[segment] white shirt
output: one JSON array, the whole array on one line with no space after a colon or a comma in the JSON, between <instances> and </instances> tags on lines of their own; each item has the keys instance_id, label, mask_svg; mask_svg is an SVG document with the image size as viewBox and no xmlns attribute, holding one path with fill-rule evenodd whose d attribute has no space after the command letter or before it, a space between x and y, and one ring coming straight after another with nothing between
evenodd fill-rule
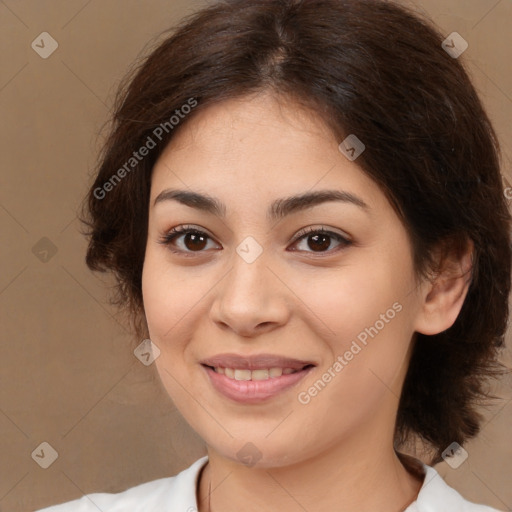
<instances>
[{"instance_id":1,"label":"white shirt","mask_svg":"<svg viewBox=\"0 0 512 512\"><path fill-rule=\"evenodd\" d=\"M207 455L198 460L175 476L158 479L135 486L119 493L93 493L72 501L42 509L37 512L114 512L197 512L196 492L199 474L201 470L208 460ZM425 477L417 498L404 512L503 512L487 506L473 503L466 500L454 489L447 484L434 468L419 461L423 467Z\"/></svg>"}]
</instances>

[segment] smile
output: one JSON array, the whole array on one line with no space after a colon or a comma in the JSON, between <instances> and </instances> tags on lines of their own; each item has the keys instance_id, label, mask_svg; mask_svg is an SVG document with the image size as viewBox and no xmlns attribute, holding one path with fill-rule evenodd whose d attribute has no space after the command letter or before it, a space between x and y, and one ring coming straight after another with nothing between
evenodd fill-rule
<instances>
[{"instance_id":1,"label":"smile","mask_svg":"<svg viewBox=\"0 0 512 512\"><path fill-rule=\"evenodd\" d=\"M250 370L246 369L238 369L230 368L217 367L213 368L216 373L222 374L231 379L248 381L249 380L266 380L270 378L275 378L298 372L301 369L285 368L277 367L265 369Z\"/></svg>"},{"instance_id":2,"label":"smile","mask_svg":"<svg viewBox=\"0 0 512 512\"><path fill-rule=\"evenodd\" d=\"M308 365L301 369L283 368L276 367L267 369L260 369L254 370L213 367L202 365L208 376L210 382L215 390L223 396L228 398L237 402L249 404L258 403L268 400L295 385L303 379L314 367L314 365Z\"/></svg>"}]
</instances>

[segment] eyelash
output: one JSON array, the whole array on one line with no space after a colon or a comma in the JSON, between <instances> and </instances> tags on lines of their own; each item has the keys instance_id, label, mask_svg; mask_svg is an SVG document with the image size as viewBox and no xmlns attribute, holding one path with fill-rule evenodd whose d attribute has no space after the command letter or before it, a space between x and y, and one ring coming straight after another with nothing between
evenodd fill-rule
<instances>
[{"instance_id":1,"label":"eyelash","mask_svg":"<svg viewBox=\"0 0 512 512\"><path fill-rule=\"evenodd\" d=\"M178 253L187 257L192 257L206 251L186 251L179 249L175 249L171 247L172 242L181 235L186 234L192 234L201 235L211 239L211 237L205 232L191 226L184 225L173 228L164 234L158 243L165 245L174 253ZM333 250L317 252L311 251L304 251L316 255L321 255L325 254L330 255L346 247L350 246L352 242L338 233L333 232L325 229L323 227L319 229L314 227L305 228L298 233L292 243L295 244L301 240L313 234L319 234L328 235L336 239L341 244Z\"/></svg>"}]
</instances>

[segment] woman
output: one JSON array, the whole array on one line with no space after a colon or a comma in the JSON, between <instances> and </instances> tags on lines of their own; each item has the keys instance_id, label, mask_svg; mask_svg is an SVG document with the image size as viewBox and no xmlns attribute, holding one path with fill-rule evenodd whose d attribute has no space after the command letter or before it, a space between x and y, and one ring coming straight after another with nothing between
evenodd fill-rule
<instances>
[{"instance_id":1,"label":"woman","mask_svg":"<svg viewBox=\"0 0 512 512\"><path fill-rule=\"evenodd\" d=\"M118 95L113 127L88 198L85 221L91 229L87 260L90 269L115 272L120 302L132 315L135 333L152 352L163 385L188 423L205 441L209 453L176 476L147 482L117 494L97 493L44 510L55 512L101 510L232 511L236 510L448 511L496 511L468 501L446 484L432 466L444 459L455 465L464 462L463 444L478 433L482 418L475 407L485 396L484 379L501 373L497 359L507 325L510 284L510 220L501 185L497 139L470 80L452 49L429 23L394 3L374 0L231 0L217 3L195 14L155 49ZM428 464L402 452L421 440L429 452Z\"/></svg>"}]
</instances>

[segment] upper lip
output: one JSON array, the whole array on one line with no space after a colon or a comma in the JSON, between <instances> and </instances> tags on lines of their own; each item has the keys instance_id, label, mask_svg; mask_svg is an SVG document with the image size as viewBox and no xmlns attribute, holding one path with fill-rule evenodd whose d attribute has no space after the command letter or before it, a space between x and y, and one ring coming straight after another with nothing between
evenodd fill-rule
<instances>
[{"instance_id":1,"label":"upper lip","mask_svg":"<svg viewBox=\"0 0 512 512\"><path fill-rule=\"evenodd\" d=\"M260 354L244 356L232 353L225 353L216 355L208 358L201 361L201 364L213 367L220 367L238 369L247 369L251 370L273 368L279 367L282 368L290 368L299 370L309 365L317 365L312 361L295 359L284 356L269 354Z\"/></svg>"}]
</instances>

